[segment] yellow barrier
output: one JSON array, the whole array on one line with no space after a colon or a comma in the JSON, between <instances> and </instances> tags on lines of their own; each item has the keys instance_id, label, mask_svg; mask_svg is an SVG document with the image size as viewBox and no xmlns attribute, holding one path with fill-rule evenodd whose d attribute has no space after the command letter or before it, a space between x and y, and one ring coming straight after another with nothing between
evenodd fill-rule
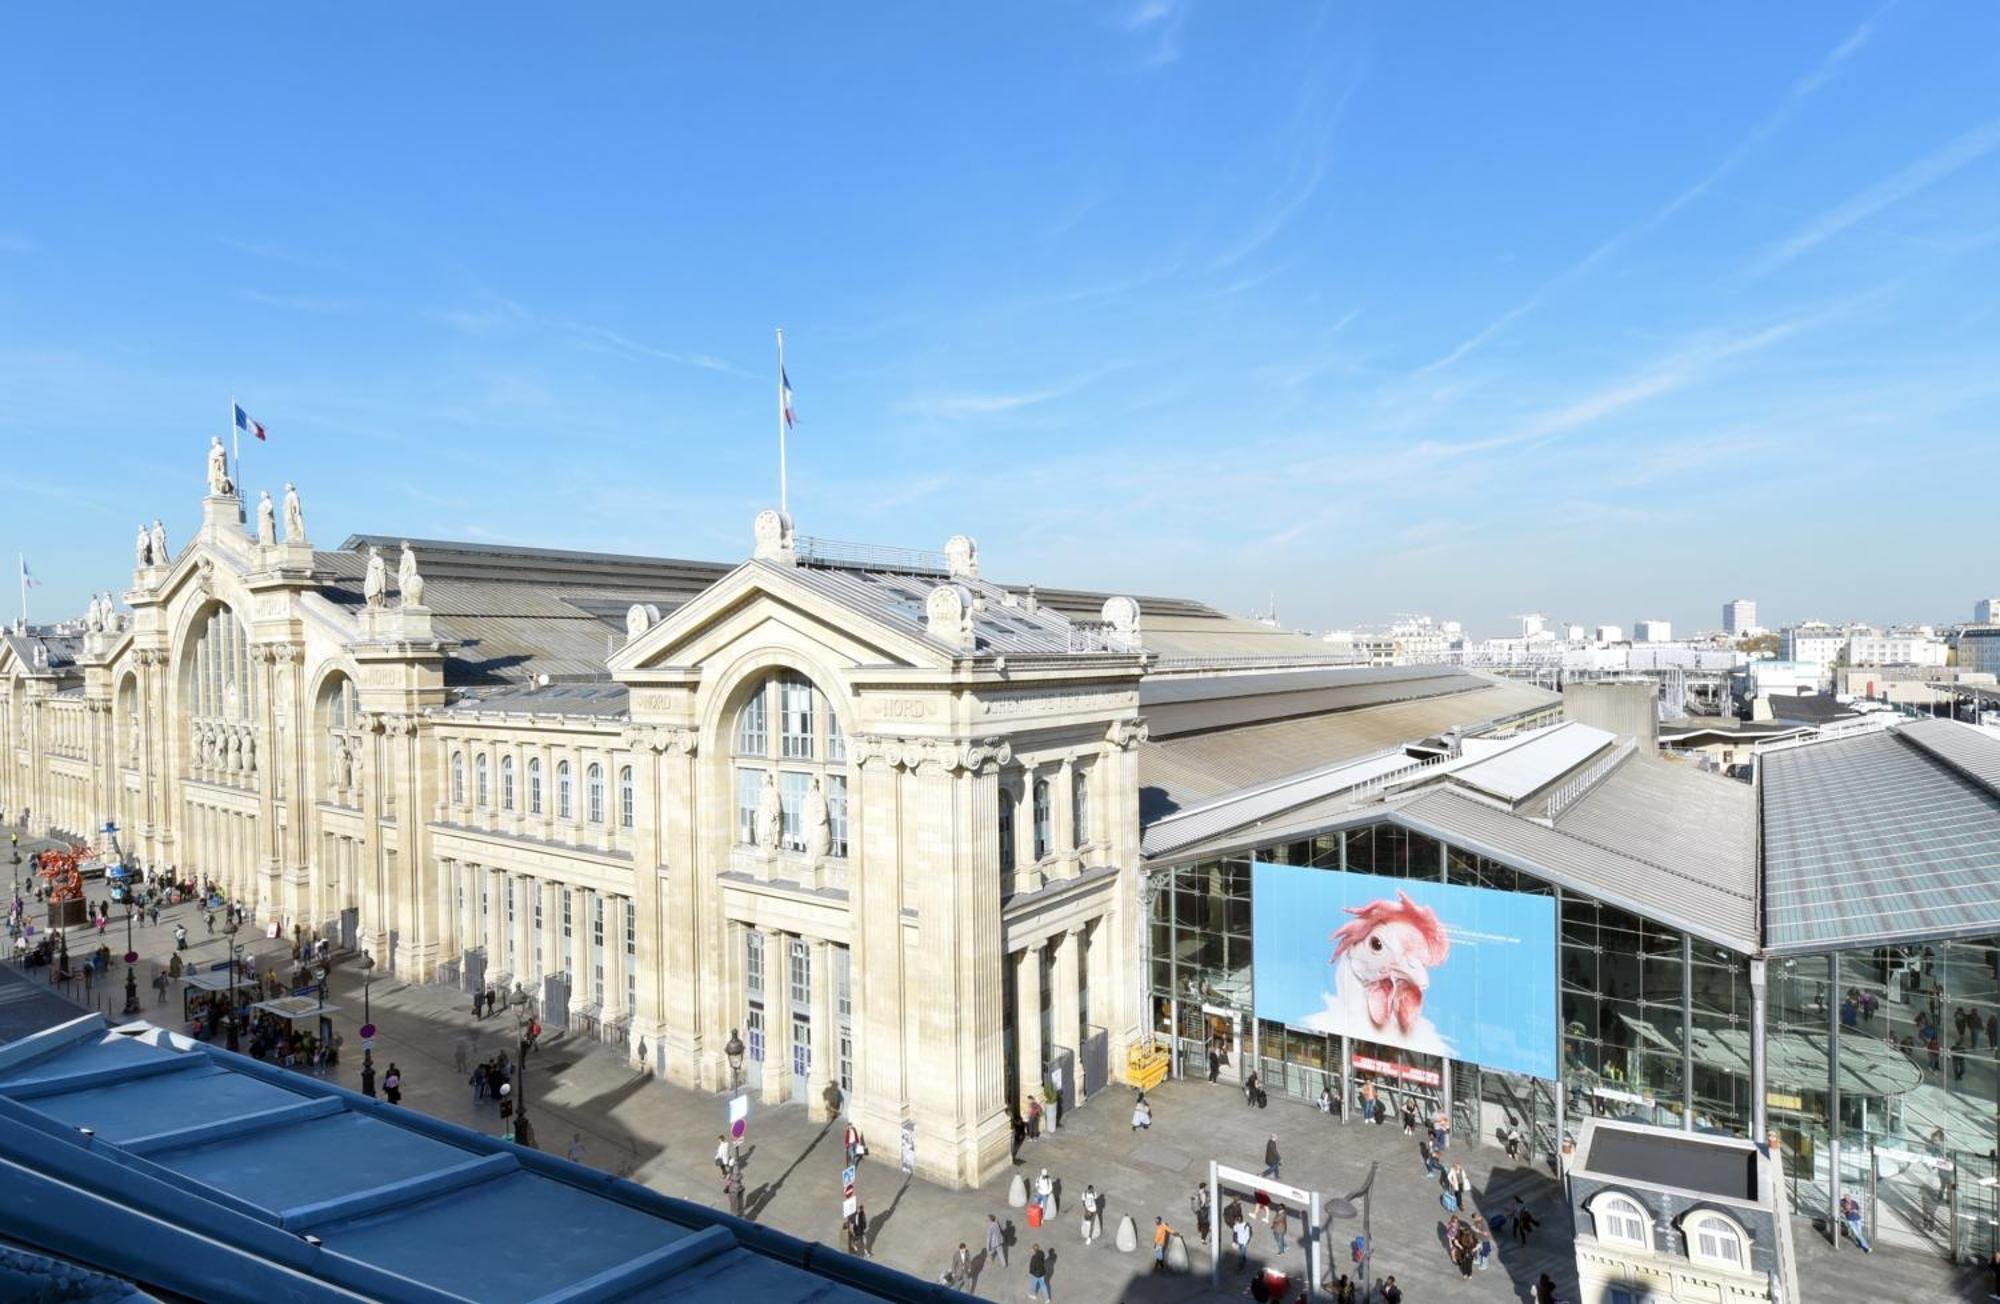
<instances>
[{"instance_id":1,"label":"yellow barrier","mask_svg":"<svg viewBox=\"0 0 2000 1304\"><path fill-rule=\"evenodd\" d=\"M1169 1069L1169 1057L1165 1047L1149 1040L1136 1043L1127 1049L1127 1082L1142 1090L1152 1090L1167 1078Z\"/></svg>"}]
</instances>

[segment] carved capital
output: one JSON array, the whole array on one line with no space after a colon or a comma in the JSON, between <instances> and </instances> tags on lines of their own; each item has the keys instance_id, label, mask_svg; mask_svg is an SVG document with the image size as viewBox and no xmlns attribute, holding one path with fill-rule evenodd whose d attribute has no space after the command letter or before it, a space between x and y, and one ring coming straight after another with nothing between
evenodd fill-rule
<instances>
[{"instance_id":1,"label":"carved capital","mask_svg":"<svg viewBox=\"0 0 2000 1304\"><path fill-rule=\"evenodd\" d=\"M959 755L959 767L977 773L996 771L1011 763L1013 756L1010 742L1004 739L989 738L963 746Z\"/></svg>"},{"instance_id":2,"label":"carved capital","mask_svg":"<svg viewBox=\"0 0 2000 1304\"><path fill-rule=\"evenodd\" d=\"M1132 718L1114 721L1107 730L1106 741L1109 746L1118 750L1127 750L1149 739L1149 729L1144 718Z\"/></svg>"}]
</instances>

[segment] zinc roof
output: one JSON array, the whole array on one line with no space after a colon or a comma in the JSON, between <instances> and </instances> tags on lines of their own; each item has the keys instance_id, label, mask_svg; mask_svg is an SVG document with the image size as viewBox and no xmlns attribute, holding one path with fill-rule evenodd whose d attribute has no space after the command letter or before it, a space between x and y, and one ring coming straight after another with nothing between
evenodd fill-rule
<instances>
[{"instance_id":1,"label":"zinc roof","mask_svg":"<svg viewBox=\"0 0 2000 1304\"><path fill-rule=\"evenodd\" d=\"M1973 727L1940 721L1810 743L1767 753L1762 764L1766 939L1771 950L1809 950L2000 931L2000 798L1989 778L2000 769L2000 744Z\"/></svg>"}]
</instances>

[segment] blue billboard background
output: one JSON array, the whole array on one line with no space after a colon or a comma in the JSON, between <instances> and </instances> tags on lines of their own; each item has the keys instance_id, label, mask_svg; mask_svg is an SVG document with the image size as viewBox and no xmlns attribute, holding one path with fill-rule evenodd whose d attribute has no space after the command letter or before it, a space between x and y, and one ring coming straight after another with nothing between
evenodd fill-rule
<instances>
[{"instance_id":1,"label":"blue billboard background","mask_svg":"<svg viewBox=\"0 0 2000 1304\"><path fill-rule=\"evenodd\" d=\"M1313 1031L1332 1033L1549 1079L1557 1077L1556 920L1554 899L1490 889L1252 862L1255 1003L1258 1017Z\"/></svg>"}]
</instances>

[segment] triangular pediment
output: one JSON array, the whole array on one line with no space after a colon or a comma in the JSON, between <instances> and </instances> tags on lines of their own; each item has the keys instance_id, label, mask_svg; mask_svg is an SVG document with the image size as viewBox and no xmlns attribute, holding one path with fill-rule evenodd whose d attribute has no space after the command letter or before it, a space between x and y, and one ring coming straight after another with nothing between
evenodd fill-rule
<instances>
[{"instance_id":1,"label":"triangular pediment","mask_svg":"<svg viewBox=\"0 0 2000 1304\"><path fill-rule=\"evenodd\" d=\"M825 586L803 582L785 564L748 561L654 624L612 656L608 666L616 679L639 679L652 670L703 665L728 649L748 641L774 643L803 639L817 646L826 661L847 664L945 670L953 663L953 653L926 637L914 623L881 616L830 594Z\"/></svg>"}]
</instances>

